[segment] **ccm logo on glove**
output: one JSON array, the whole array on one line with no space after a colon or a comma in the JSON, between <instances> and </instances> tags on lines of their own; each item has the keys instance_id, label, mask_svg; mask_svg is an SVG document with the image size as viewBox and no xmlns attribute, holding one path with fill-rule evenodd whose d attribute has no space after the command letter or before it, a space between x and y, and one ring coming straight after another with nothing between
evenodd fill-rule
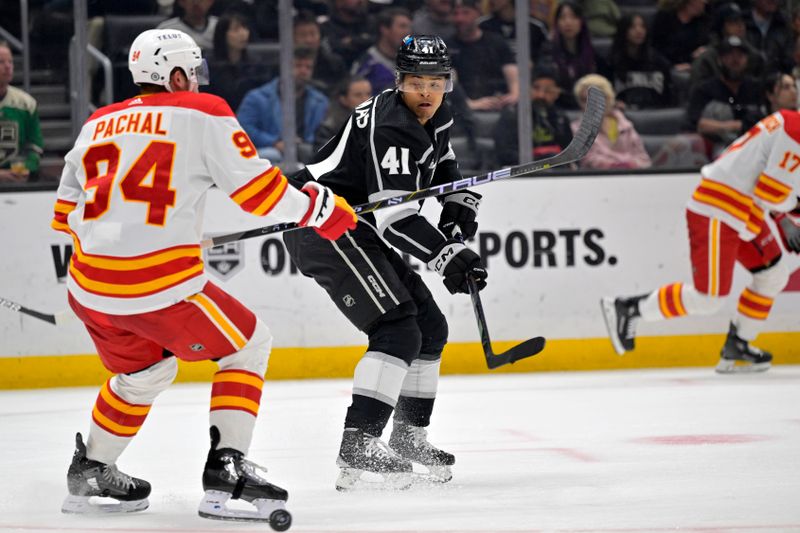
<instances>
[{"instance_id":1,"label":"ccm logo on glove","mask_svg":"<svg viewBox=\"0 0 800 533\"><path fill-rule=\"evenodd\" d=\"M479 291L485 287L488 274L481 260L480 256L455 239L451 239L444 242L431 256L427 263L430 268L441 275L445 286L451 294L460 293L470 293L467 281L470 277L474 279Z\"/></svg>"}]
</instances>

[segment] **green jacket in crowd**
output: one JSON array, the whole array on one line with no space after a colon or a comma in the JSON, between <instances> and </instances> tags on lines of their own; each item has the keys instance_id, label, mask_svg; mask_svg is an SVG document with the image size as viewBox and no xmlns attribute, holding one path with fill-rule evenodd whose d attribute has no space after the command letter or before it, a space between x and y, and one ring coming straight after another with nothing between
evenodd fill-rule
<instances>
[{"instance_id":1,"label":"green jacket in crowd","mask_svg":"<svg viewBox=\"0 0 800 533\"><path fill-rule=\"evenodd\" d=\"M23 91L9 85L5 96L0 101L0 168L9 168L14 161L23 159L27 168L32 173L38 171L41 155L43 151L43 140L40 125L36 100Z\"/></svg>"}]
</instances>

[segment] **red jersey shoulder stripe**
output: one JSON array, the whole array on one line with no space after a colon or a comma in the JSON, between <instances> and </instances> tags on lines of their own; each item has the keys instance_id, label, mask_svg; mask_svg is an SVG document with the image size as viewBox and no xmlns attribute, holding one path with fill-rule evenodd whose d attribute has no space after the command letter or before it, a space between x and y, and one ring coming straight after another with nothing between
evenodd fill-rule
<instances>
[{"instance_id":1,"label":"red jersey shoulder stripe","mask_svg":"<svg viewBox=\"0 0 800 533\"><path fill-rule=\"evenodd\" d=\"M781 110L780 113L784 120L784 130L788 136L798 143L800 143L800 114L798 111L788 110Z\"/></svg>"},{"instance_id":2,"label":"red jersey shoulder stripe","mask_svg":"<svg viewBox=\"0 0 800 533\"><path fill-rule=\"evenodd\" d=\"M87 122L95 120L107 115L139 106L150 107L177 107L195 110L209 115L221 117L234 117L235 115L225 100L215 95L207 93L195 93L187 91L182 91L175 93L165 92L138 96L100 108L89 118Z\"/></svg>"}]
</instances>

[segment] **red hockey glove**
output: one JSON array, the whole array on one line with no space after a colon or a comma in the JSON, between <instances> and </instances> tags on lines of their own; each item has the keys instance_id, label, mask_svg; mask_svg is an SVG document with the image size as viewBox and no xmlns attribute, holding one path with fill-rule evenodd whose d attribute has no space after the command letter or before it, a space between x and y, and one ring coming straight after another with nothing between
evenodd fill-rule
<instances>
[{"instance_id":1,"label":"red hockey glove","mask_svg":"<svg viewBox=\"0 0 800 533\"><path fill-rule=\"evenodd\" d=\"M487 272L480 256L455 239L451 239L444 242L430 257L427 264L433 270L443 276L443 283L451 294L460 293L469 293L467 278L471 277L476 280L478 289L482 290L486 285Z\"/></svg>"},{"instance_id":2,"label":"red hockey glove","mask_svg":"<svg viewBox=\"0 0 800 533\"><path fill-rule=\"evenodd\" d=\"M796 253L800 253L800 213L796 210L789 213L771 213L771 215L776 222L779 235L786 249Z\"/></svg>"},{"instance_id":3,"label":"red hockey glove","mask_svg":"<svg viewBox=\"0 0 800 533\"><path fill-rule=\"evenodd\" d=\"M336 195L328 188L314 181L309 181L300 189L310 197L310 207L298 224L302 227L310 226L322 237L329 240L335 240L342 236L346 231L356 227L357 218L353 209L344 198Z\"/></svg>"}]
</instances>

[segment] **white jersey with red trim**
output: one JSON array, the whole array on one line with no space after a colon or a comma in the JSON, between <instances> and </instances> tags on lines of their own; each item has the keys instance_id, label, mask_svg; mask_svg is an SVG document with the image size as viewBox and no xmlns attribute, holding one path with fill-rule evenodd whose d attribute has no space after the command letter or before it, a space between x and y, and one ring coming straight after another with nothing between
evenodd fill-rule
<instances>
[{"instance_id":1,"label":"white jersey with red trim","mask_svg":"<svg viewBox=\"0 0 800 533\"><path fill-rule=\"evenodd\" d=\"M758 234L760 221L763 221L765 210L786 212L795 208L800 190L800 112L784 110L765 117L746 133L735 141L713 162L701 167L702 180L688 203L688 209L696 213L721 220L739 232L743 239L750 240Z\"/></svg>"},{"instance_id":2,"label":"white jersey with red trim","mask_svg":"<svg viewBox=\"0 0 800 533\"><path fill-rule=\"evenodd\" d=\"M246 211L258 215L270 215L281 221L299 221L309 208L308 196L289 185L279 169L257 155L256 150L225 101L210 94L179 92L141 96L99 109L84 125L73 148L67 155L59 187L52 228L72 235L75 247L69 267L68 288L75 299L86 307L111 314L134 314L168 307L201 290L206 282L200 246L203 208L207 190L215 183Z\"/></svg>"}]
</instances>

